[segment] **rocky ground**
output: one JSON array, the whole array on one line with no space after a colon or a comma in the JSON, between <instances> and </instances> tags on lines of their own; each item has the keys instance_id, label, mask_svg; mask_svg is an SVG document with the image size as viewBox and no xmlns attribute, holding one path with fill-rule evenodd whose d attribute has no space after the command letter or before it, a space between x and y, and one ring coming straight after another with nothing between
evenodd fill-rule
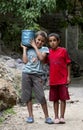
<instances>
[{"instance_id":1,"label":"rocky ground","mask_svg":"<svg viewBox=\"0 0 83 130\"><path fill-rule=\"evenodd\" d=\"M6 120L0 125L0 130L47 130L45 129L52 130L62 130L60 129L69 130L73 129L78 130L83 130L83 77L81 76L82 77L74 78L73 77L72 82L69 88L69 91L71 99L67 102L67 107L65 115L66 124L55 124L49 125L44 123L44 117L40 104L34 104L33 108L34 112L34 116L35 122L32 124L30 124L26 123L26 118L28 115L27 111L26 106L24 106L18 105L14 106L14 110L16 113L17 114L7 116ZM48 105L49 114L52 119L54 118L54 116L52 104L53 103L49 102L48 98L49 90L45 90L45 93Z\"/></svg>"},{"instance_id":2,"label":"rocky ground","mask_svg":"<svg viewBox=\"0 0 83 130\"><path fill-rule=\"evenodd\" d=\"M21 87L20 88L21 84L21 73L23 64L21 59L17 57L18 58L13 58L10 56L4 55L0 55L0 111L1 111L7 108L16 104L18 97L19 99L19 94ZM14 52L13 55L14 57Z\"/></svg>"}]
</instances>

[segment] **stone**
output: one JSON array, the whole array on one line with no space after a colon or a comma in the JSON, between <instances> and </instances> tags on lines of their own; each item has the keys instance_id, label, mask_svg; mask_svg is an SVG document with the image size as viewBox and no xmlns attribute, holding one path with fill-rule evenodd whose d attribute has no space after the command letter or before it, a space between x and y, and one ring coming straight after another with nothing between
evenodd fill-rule
<instances>
[{"instance_id":1,"label":"stone","mask_svg":"<svg viewBox=\"0 0 83 130\"><path fill-rule=\"evenodd\" d=\"M11 83L10 83L3 79L0 79L0 111L1 111L9 107L11 107L15 105L16 105L17 101L17 95L15 90Z\"/></svg>"}]
</instances>

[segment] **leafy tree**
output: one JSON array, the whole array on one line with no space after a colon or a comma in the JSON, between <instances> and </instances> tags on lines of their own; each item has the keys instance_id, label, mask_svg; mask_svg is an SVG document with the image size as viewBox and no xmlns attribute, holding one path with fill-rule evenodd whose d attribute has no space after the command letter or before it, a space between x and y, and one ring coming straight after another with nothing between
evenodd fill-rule
<instances>
[{"instance_id":1,"label":"leafy tree","mask_svg":"<svg viewBox=\"0 0 83 130\"><path fill-rule=\"evenodd\" d=\"M16 49L16 47L20 41L21 31L23 29L32 29L39 30L39 28L41 28L38 22L39 18L41 18L41 14L42 15L46 13L55 13L61 11L64 15L64 21L61 21L61 24L64 26L70 23L71 24L73 25L78 24L82 26L83 28L83 0L0 0L0 28L2 35L3 33L2 37L6 44L11 45L11 42L14 41L15 41L15 44L13 44L13 48ZM16 38L16 42L15 40Z\"/></svg>"},{"instance_id":2,"label":"leafy tree","mask_svg":"<svg viewBox=\"0 0 83 130\"><path fill-rule=\"evenodd\" d=\"M21 30L24 29L32 29L39 30L40 27L38 23L38 20L41 16L41 14L45 14L47 11L48 13L54 10L56 6L56 0L7 0L9 1L5 0L0 0L0 29L2 34L4 34L3 37L2 37L5 42L5 45L6 43L9 47L11 44L11 42L15 41L15 44L13 44L12 48L18 48L18 46L17 46L19 42L21 34ZM16 38L16 42L15 40Z\"/></svg>"},{"instance_id":3,"label":"leafy tree","mask_svg":"<svg viewBox=\"0 0 83 130\"><path fill-rule=\"evenodd\" d=\"M66 23L70 24L69 23L72 25L78 24L82 26L83 26L83 0L62 0L64 1L60 0L59 1L57 0L56 1L56 10L62 10L62 13L64 13L66 22Z\"/></svg>"},{"instance_id":4,"label":"leafy tree","mask_svg":"<svg viewBox=\"0 0 83 130\"><path fill-rule=\"evenodd\" d=\"M19 21L23 23L22 27L26 28L30 28L33 27L38 26L37 24L37 20L40 16L41 18L41 14L48 12L54 11L52 10L56 7L56 3L55 1L57 0L11 0L5 1L7 0L1 0L0 5L0 13L7 17L7 15L9 15L13 18L17 18L17 21L12 21L12 19L9 19L11 23L14 22L18 22L18 20L22 20L21 21Z\"/></svg>"}]
</instances>

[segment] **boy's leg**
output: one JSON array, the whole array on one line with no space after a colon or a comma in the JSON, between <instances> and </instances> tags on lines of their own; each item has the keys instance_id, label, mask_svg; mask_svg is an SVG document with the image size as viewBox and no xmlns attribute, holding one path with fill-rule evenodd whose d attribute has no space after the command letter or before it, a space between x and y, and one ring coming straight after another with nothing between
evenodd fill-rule
<instances>
[{"instance_id":1,"label":"boy's leg","mask_svg":"<svg viewBox=\"0 0 83 130\"><path fill-rule=\"evenodd\" d=\"M31 100L27 103L26 103L29 115L29 116L26 121L29 123L33 123L34 122L33 113L32 104L32 100Z\"/></svg>"},{"instance_id":2,"label":"boy's leg","mask_svg":"<svg viewBox=\"0 0 83 130\"><path fill-rule=\"evenodd\" d=\"M63 124L65 123L65 119L64 118L66 106L66 101L64 99L62 102L61 100L60 109L60 123Z\"/></svg>"},{"instance_id":3,"label":"boy's leg","mask_svg":"<svg viewBox=\"0 0 83 130\"><path fill-rule=\"evenodd\" d=\"M65 111L66 107L66 101L64 99L62 102L61 100L60 109L60 118L64 118Z\"/></svg>"},{"instance_id":4,"label":"boy's leg","mask_svg":"<svg viewBox=\"0 0 83 130\"><path fill-rule=\"evenodd\" d=\"M41 105L44 113L45 114L45 118L49 117L48 116L48 112L47 105L44 92L43 87L43 82L41 76L33 76L33 83L34 81L33 86L34 84L33 89L35 93L35 95L37 99Z\"/></svg>"},{"instance_id":5,"label":"boy's leg","mask_svg":"<svg viewBox=\"0 0 83 130\"><path fill-rule=\"evenodd\" d=\"M32 76L25 73L22 73L22 99L24 102L25 103L26 103L27 108L29 116L28 117L26 121L29 123L31 123L35 120L33 120L33 115L32 102L32 83L30 79L31 77Z\"/></svg>"},{"instance_id":6,"label":"boy's leg","mask_svg":"<svg viewBox=\"0 0 83 130\"><path fill-rule=\"evenodd\" d=\"M59 101L54 102L56 101L54 101L53 105L54 107L55 119L60 118L58 117L59 109Z\"/></svg>"},{"instance_id":7,"label":"boy's leg","mask_svg":"<svg viewBox=\"0 0 83 130\"><path fill-rule=\"evenodd\" d=\"M64 117L66 106L66 100L69 100L70 99L68 89L69 88L65 85L60 85L59 88L59 94L61 103L60 108L61 115L60 116L61 118L65 118Z\"/></svg>"},{"instance_id":8,"label":"boy's leg","mask_svg":"<svg viewBox=\"0 0 83 130\"><path fill-rule=\"evenodd\" d=\"M59 87L60 101L61 101L60 108L60 123L65 123L64 117L66 108L66 100L69 100L70 99L69 95L68 88L66 85L62 85Z\"/></svg>"},{"instance_id":9,"label":"boy's leg","mask_svg":"<svg viewBox=\"0 0 83 130\"><path fill-rule=\"evenodd\" d=\"M33 86L34 84L33 89L35 93L35 95L37 99L41 105L45 116L45 122L49 124L53 124L53 120L52 122L51 118L49 118L48 110L47 105L47 104L44 92L43 87L43 82L41 76L36 76L38 77L34 76L33 77Z\"/></svg>"},{"instance_id":10,"label":"boy's leg","mask_svg":"<svg viewBox=\"0 0 83 130\"><path fill-rule=\"evenodd\" d=\"M59 124L60 122L58 114L59 114L59 99L58 101L54 102L56 101L53 102L54 110L55 117L54 122L55 124Z\"/></svg>"},{"instance_id":11,"label":"boy's leg","mask_svg":"<svg viewBox=\"0 0 83 130\"><path fill-rule=\"evenodd\" d=\"M49 124L53 124L54 123L51 118L50 118L48 114L47 103L43 103L45 104L41 104L45 117L45 123Z\"/></svg>"},{"instance_id":12,"label":"boy's leg","mask_svg":"<svg viewBox=\"0 0 83 130\"><path fill-rule=\"evenodd\" d=\"M27 123L33 123L34 122L33 113L32 105L32 101L31 100L27 103L26 103L29 115L26 120Z\"/></svg>"},{"instance_id":13,"label":"boy's leg","mask_svg":"<svg viewBox=\"0 0 83 130\"><path fill-rule=\"evenodd\" d=\"M32 101L31 100L27 103L26 103L29 115L29 117L33 117L33 110L32 105Z\"/></svg>"},{"instance_id":14,"label":"boy's leg","mask_svg":"<svg viewBox=\"0 0 83 130\"><path fill-rule=\"evenodd\" d=\"M58 86L50 86L50 90L49 99L51 101L53 101L54 114L55 116L54 123L57 124L59 123L59 115L58 117L59 111L59 99Z\"/></svg>"},{"instance_id":15,"label":"boy's leg","mask_svg":"<svg viewBox=\"0 0 83 130\"><path fill-rule=\"evenodd\" d=\"M50 117L49 116L48 114L47 103L43 103L45 104L41 104L45 117L46 118Z\"/></svg>"},{"instance_id":16,"label":"boy's leg","mask_svg":"<svg viewBox=\"0 0 83 130\"><path fill-rule=\"evenodd\" d=\"M58 86L50 86L49 100L52 101L53 101L53 105L54 109L55 119L58 118L59 106L59 99Z\"/></svg>"}]
</instances>

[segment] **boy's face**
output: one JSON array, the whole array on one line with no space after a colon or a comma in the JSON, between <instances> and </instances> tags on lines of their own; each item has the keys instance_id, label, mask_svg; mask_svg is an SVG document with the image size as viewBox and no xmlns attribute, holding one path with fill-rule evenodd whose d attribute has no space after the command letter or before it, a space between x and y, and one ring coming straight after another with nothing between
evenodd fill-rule
<instances>
[{"instance_id":1,"label":"boy's face","mask_svg":"<svg viewBox=\"0 0 83 130\"><path fill-rule=\"evenodd\" d=\"M45 44L45 38L43 36L39 35L38 35L35 40L37 47L40 48Z\"/></svg>"},{"instance_id":2,"label":"boy's face","mask_svg":"<svg viewBox=\"0 0 83 130\"><path fill-rule=\"evenodd\" d=\"M54 36L50 36L48 40L49 44L52 49L56 49L58 46L60 42L60 40L59 40Z\"/></svg>"}]
</instances>

